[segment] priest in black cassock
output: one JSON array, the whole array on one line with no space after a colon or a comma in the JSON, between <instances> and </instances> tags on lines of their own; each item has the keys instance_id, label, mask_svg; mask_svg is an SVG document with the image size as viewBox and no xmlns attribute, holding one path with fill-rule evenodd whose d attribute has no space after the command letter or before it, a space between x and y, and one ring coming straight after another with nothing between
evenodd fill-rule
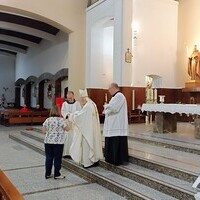
<instances>
[{"instance_id":1,"label":"priest in black cassock","mask_svg":"<svg viewBox=\"0 0 200 200\"><path fill-rule=\"evenodd\" d=\"M119 87L116 83L112 83L109 87L109 92L112 96L112 97L108 104L105 104L103 113L105 114L105 119L103 131L103 134L105 138L105 160L110 163L115 165L119 165L128 162L128 143L127 139L128 133L128 127L127 106L127 102L125 97L120 91Z\"/></svg>"}]
</instances>

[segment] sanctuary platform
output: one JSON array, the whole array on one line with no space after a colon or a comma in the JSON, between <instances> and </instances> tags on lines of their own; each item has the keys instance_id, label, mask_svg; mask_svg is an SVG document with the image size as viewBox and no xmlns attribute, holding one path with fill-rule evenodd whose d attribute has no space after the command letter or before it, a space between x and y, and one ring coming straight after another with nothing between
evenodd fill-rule
<instances>
[{"instance_id":1,"label":"sanctuary platform","mask_svg":"<svg viewBox=\"0 0 200 200\"><path fill-rule=\"evenodd\" d=\"M127 165L115 166L109 164L102 160L99 166L93 168L85 169L75 163L69 159L63 159L63 166L62 173L66 175L66 179L58 181L53 179L47 180L44 177L44 149L43 140L44 136L41 132L41 126L32 126L33 130L26 130L26 127L8 127L0 126L0 167L24 197L25 199L30 200L40 199L51 200L55 199L62 200L66 199L72 200L115 199L119 200L123 199L164 200L171 200L176 199L187 200L194 199L195 190L191 187L200 170L200 140L194 138L194 125L190 123L177 123L177 133L169 133L165 134L157 133L153 133L153 125L138 124L130 125L129 146L129 156L130 161ZM103 136L101 141L104 143Z\"/></svg>"}]
</instances>

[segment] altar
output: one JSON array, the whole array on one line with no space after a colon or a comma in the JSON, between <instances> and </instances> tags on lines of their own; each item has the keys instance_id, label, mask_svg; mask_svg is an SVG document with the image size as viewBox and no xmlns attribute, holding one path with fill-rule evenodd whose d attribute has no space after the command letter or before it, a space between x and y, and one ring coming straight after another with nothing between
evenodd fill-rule
<instances>
[{"instance_id":1,"label":"altar","mask_svg":"<svg viewBox=\"0 0 200 200\"><path fill-rule=\"evenodd\" d=\"M141 109L143 113L143 111L150 112L155 112L155 117L154 132L164 133L173 132L177 132L177 114L184 114L191 115L195 115L195 136L200 139L200 105L196 104L143 104Z\"/></svg>"}]
</instances>

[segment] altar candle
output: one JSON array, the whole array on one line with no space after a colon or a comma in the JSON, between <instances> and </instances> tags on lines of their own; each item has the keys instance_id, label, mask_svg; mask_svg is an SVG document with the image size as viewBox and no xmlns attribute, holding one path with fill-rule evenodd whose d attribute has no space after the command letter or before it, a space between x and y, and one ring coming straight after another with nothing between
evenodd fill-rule
<instances>
[{"instance_id":1,"label":"altar candle","mask_svg":"<svg viewBox=\"0 0 200 200\"><path fill-rule=\"evenodd\" d=\"M148 102L150 98L150 91L151 90L147 89L146 94L146 101Z\"/></svg>"},{"instance_id":2,"label":"altar candle","mask_svg":"<svg viewBox=\"0 0 200 200\"><path fill-rule=\"evenodd\" d=\"M107 98L107 93L105 93L105 101L106 103L108 99Z\"/></svg>"},{"instance_id":3,"label":"altar candle","mask_svg":"<svg viewBox=\"0 0 200 200\"><path fill-rule=\"evenodd\" d=\"M153 89L151 89L151 99L149 100L153 100Z\"/></svg>"},{"instance_id":4,"label":"altar candle","mask_svg":"<svg viewBox=\"0 0 200 200\"><path fill-rule=\"evenodd\" d=\"M154 100L157 101L157 89L154 89Z\"/></svg>"}]
</instances>

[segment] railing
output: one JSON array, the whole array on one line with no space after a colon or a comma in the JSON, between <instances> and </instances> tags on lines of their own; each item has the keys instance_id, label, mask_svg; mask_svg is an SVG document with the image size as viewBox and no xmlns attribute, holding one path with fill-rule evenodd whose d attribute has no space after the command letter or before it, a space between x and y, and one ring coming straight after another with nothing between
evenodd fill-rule
<instances>
[{"instance_id":1,"label":"railing","mask_svg":"<svg viewBox=\"0 0 200 200\"><path fill-rule=\"evenodd\" d=\"M0 200L24 200L24 199L17 189L16 188L10 181L7 177L2 171L1 169L0 171Z\"/></svg>"}]
</instances>

